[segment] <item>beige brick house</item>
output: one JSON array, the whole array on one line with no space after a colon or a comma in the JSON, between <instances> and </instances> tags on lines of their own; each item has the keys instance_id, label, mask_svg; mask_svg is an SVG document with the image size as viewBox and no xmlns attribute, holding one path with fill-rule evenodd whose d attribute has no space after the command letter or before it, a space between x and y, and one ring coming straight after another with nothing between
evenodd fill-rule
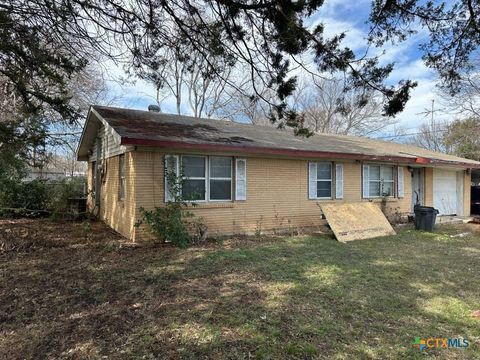
<instances>
[{"instance_id":1,"label":"beige brick house","mask_svg":"<svg viewBox=\"0 0 480 360\"><path fill-rule=\"evenodd\" d=\"M164 184L164 163L170 164L175 169L182 168L186 179L183 192L195 194L198 206L192 211L205 220L211 234L251 233L257 230L267 231L324 225L321 214L321 204L328 202L340 203L369 201L379 203L386 198L389 211L404 214L410 214L415 203L436 207L442 215L469 215L471 169L480 168L479 162L405 145L352 136L317 134L309 138L296 137L289 131L217 120L202 119L145 111L93 106L88 115L77 154L79 161L88 161L89 209L114 229L132 240L141 240L153 237L146 227L134 227L140 216L139 207L150 208L164 205L170 195Z\"/></svg>"}]
</instances>

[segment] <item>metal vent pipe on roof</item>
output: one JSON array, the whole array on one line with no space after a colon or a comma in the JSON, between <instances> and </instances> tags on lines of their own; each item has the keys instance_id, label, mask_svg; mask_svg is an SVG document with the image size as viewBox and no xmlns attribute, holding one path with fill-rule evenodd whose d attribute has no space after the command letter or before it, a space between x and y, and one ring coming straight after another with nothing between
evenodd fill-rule
<instances>
[{"instance_id":1,"label":"metal vent pipe on roof","mask_svg":"<svg viewBox=\"0 0 480 360\"><path fill-rule=\"evenodd\" d=\"M160 107L157 105L149 105L148 107L148 111L153 112L160 112Z\"/></svg>"}]
</instances>

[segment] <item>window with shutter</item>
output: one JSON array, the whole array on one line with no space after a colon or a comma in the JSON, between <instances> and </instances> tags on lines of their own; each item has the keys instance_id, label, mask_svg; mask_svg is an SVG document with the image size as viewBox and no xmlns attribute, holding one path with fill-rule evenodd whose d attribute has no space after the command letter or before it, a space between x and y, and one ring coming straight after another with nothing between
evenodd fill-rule
<instances>
[{"instance_id":1,"label":"window with shutter","mask_svg":"<svg viewBox=\"0 0 480 360\"><path fill-rule=\"evenodd\" d=\"M332 199L332 164L328 162L309 162L309 199Z\"/></svg>"},{"instance_id":2,"label":"window with shutter","mask_svg":"<svg viewBox=\"0 0 480 360\"><path fill-rule=\"evenodd\" d=\"M232 199L232 157L222 157L210 156L209 159L209 200L217 201L228 200Z\"/></svg>"},{"instance_id":3,"label":"window with shutter","mask_svg":"<svg viewBox=\"0 0 480 360\"><path fill-rule=\"evenodd\" d=\"M178 181L177 177L182 176L182 185L180 190L177 185L177 191L181 192L183 200L195 202L214 201L232 201L232 184L233 180L232 171L232 158L224 156L177 155L165 155L165 202L174 201L175 197L169 184L168 177L173 177ZM238 198L246 200L246 159L238 159L237 164L237 172L239 175L236 186L238 191Z\"/></svg>"},{"instance_id":4,"label":"window with shutter","mask_svg":"<svg viewBox=\"0 0 480 360\"><path fill-rule=\"evenodd\" d=\"M207 193L207 157L203 156L183 155L181 158L181 167L183 171L182 194L183 199L187 201L205 201Z\"/></svg>"},{"instance_id":5,"label":"window with shutter","mask_svg":"<svg viewBox=\"0 0 480 360\"><path fill-rule=\"evenodd\" d=\"M363 165L363 198L371 198L388 196L395 196L394 186L395 182L394 177L394 166L388 165L382 165L371 164L367 165Z\"/></svg>"}]
</instances>

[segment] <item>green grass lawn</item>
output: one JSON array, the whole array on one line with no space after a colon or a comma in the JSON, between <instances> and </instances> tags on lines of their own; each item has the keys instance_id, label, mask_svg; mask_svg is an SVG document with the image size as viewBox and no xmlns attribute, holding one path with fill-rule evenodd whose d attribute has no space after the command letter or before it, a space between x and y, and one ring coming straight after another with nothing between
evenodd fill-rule
<instances>
[{"instance_id":1,"label":"green grass lawn","mask_svg":"<svg viewBox=\"0 0 480 360\"><path fill-rule=\"evenodd\" d=\"M360 241L344 244L327 237L296 237L253 239L232 239L184 250L161 246L128 247L119 240L83 240L74 236L80 229L78 224L69 239L57 247L37 248L33 251L0 253L0 358L145 358L280 359L284 358L375 359L419 358L480 359L480 318L471 315L480 308L480 234L450 237L468 231L464 228L442 227L432 234L416 232L408 228L399 229L397 236ZM412 347L415 337L465 337L471 343L467 349L430 349L420 352Z\"/></svg>"}]
</instances>

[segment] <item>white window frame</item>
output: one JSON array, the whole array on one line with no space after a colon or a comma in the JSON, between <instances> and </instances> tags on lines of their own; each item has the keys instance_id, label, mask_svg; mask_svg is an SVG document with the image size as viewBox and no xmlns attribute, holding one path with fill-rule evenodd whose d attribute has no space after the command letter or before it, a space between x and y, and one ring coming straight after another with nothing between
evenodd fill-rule
<instances>
[{"instance_id":1,"label":"white window frame","mask_svg":"<svg viewBox=\"0 0 480 360\"><path fill-rule=\"evenodd\" d=\"M196 200L187 200L187 202L195 203L198 202L206 202L209 197L208 190L208 171L209 165L208 160L208 156L198 155L192 155L186 154L180 156L180 168L182 173L184 173L184 169L183 160L184 157L195 157L204 159L205 167L205 172L204 177L188 177L184 175L182 178L183 181L188 180L204 180L205 184L205 188L204 199ZM182 191L183 193L183 188Z\"/></svg>"},{"instance_id":2,"label":"white window frame","mask_svg":"<svg viewBox=\"0 0 480 360\"><path fill-rule=\"evenodd\" d=\"M315 182L316 184L315 195L316 196L311 199L322 200L329 200L333 199L333 163L331 162L321 162L315 161L317 162L312 162L316 164L316 171L317 169ZM330 196L328 197L319 197L317 196L318 192L318 182L326 182L329 181L330 183ZM319 163L323 165L328 164L330 167L330 179L318 179L318 167ZM311 163L308 163L308 167L309 165Z\"/></svg>"},{"instance_id":3,"label":"white window frame","mask_svg":"<svg viewBox=\"0 0 480 360\"><path fill-rule=\"evenodd\" d=\"M209 202L231 202L233 199L233 192L232 188L233 184L233 159L232 157L224 156L208 156L207 163L208 161L208 186L207 191L208 197L207 197ZM213 177L210 175L211 171L210 167L211 163L211 158L228 158L230 161L230 176L229 178L219 177ZM230 198L228 199L211 199L210 196L211 180L215 180L230 181Z\"/></svg>"},{"instance_id":4,"label":"white window frame","mask_svg":"<svg viewBox=\"0 0 480 360\"><path fill-rule=\"evenodd\" d=\"M178 156L178 168L177 172L181 170L181 173L184 173L184 169L183 160L186 157L195 157L204 159L205 165L205 177L190 177L183 175L182 180L204 180L205 184L205 192L204 199L196 200L186 200L186 202L191 203L221 202L232 202L234 194L233 193L233 183L234 179L233 170L233 157L227 156L207 155L185 154L177 155L169 154L165 156ZM222 158L228 158L230 161L230 178L222 177L210 177L210 157ZM230 199L210 199L210 192L211 188L210 184L210 180L217 180L230 181ZM167 197L165 194L165 200Z\"/></svg>"},{"instance_id":5,"label":"white window frame","mask_svg":"<svg viewBox=\"0 0 480 360\"><path fill-rule=\"evenodd\" d=\"M123 201L124 199L125 201L126 193L126 163L125 154L120 154L119 157L119 200ZM123 160L123 175L122 172L122 158ZM122 189L123 187L123 191L122 193Z\"/></svg>"},{"instance_id":6,"label":"white window frame","mask_svg":"<svg viewBox=\"0 0 480 360\"><path fill-rule=\"evenodd\" d=\"M395 198L396 189L395 186L396 186L395 181L395 166L391 165L381 164L367 164L369 165L368 169L369 169L368 179L369 187L372 182L381 184L381 182L386 183L392 183L392 195L386 196L389 198ZM383 173L382 168L388 168L386 167L391 168L392 172L392 180L387 180L383 179L382 174ZM377 180L372 180L370 174L371 168L374 167L379 167L379 179ZM369 188L369 198L383 198L382 194L376 195L371 195L370 192L370 186Z\"/></svg>"}]
</instances>

